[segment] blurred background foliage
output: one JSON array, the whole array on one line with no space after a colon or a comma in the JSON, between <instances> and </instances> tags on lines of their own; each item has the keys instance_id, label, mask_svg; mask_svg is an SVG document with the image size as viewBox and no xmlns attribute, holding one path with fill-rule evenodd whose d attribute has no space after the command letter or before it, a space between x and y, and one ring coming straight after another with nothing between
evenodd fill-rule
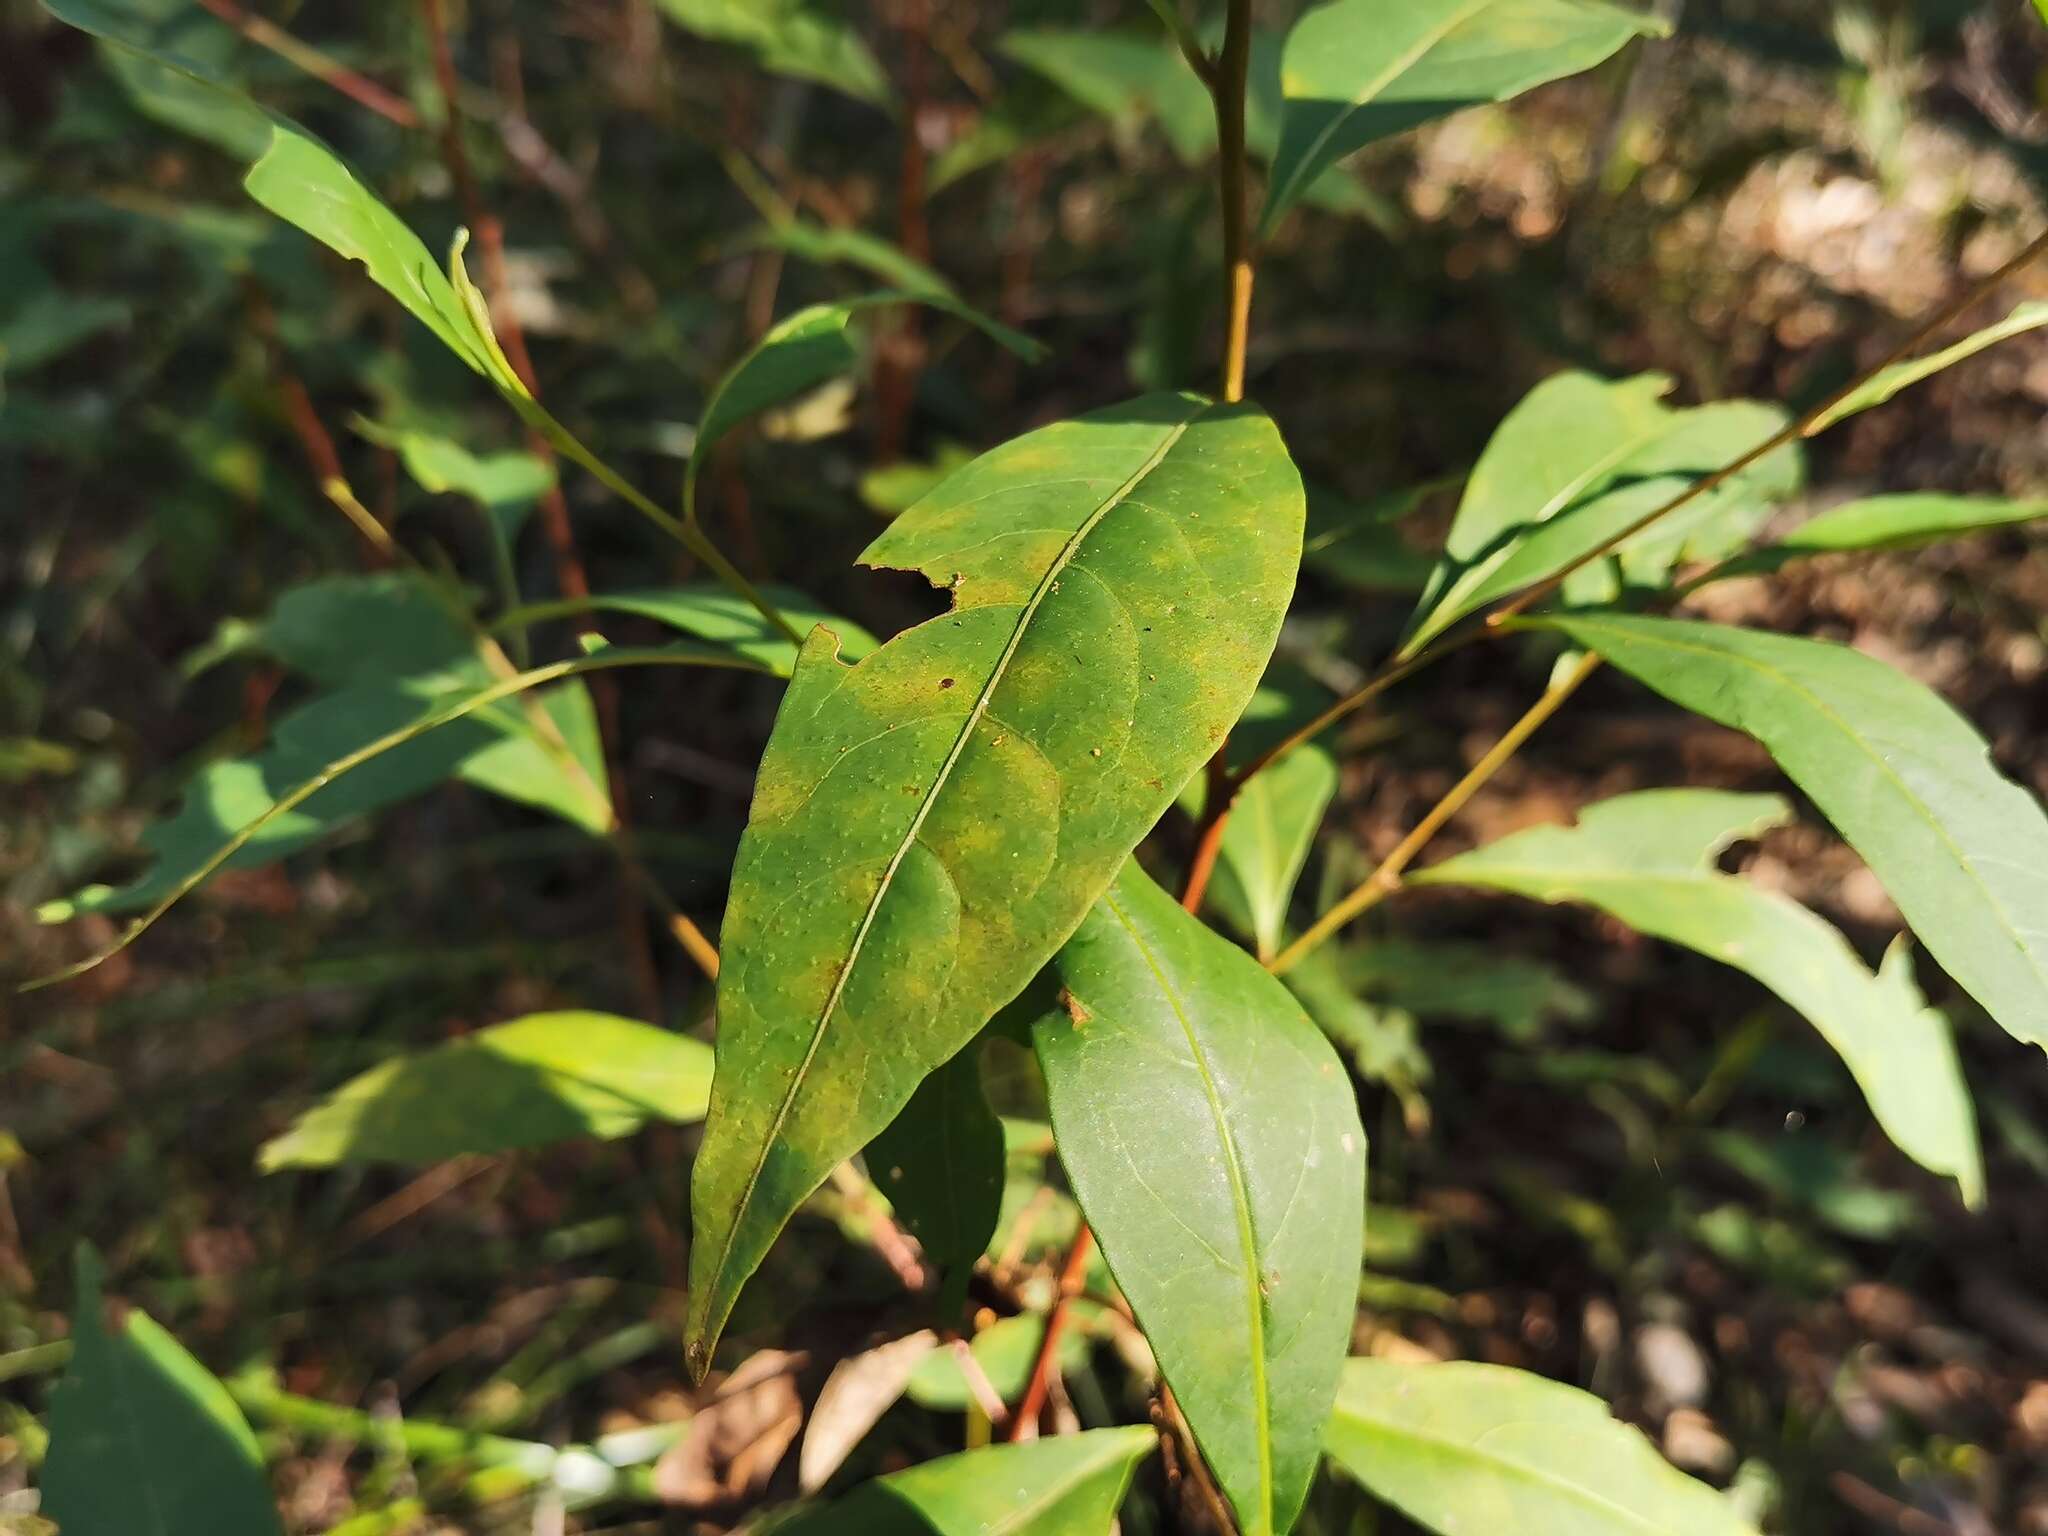
<instances>
[{"instance_id":1,"label":"blurred background foliage","mask_svg":"<svg viewBox=\"0 0 2048 1536\"><path fill-rule=\"evenodd\" d=\"M810 301L939 282L1052 349L1033 365L941 312L881 314L849 374L719 447L704 472L705 518L740 564L884 635L935 609L921 582L851 567L880 524L971 449L1146 388L1208 384L1219 334L1207 107L1143 6L1086 0L818 5L708 0L474 0L447 9L460 122L451 127L420 5L126 0L178 50L326 137L438 252L471 213L444 136L505 233L500 309L523 331L551 410L647 488L673 493L711 382L773 320ZM546 1530L563 1488L489 1460L472 1438L384 1434L393 1417L541 1443L653 1435L704 1412L676 1358L690 1131L657 1122L633 1137L406 1167L255 1174L257 1154L317 1097L381 1061L526 1012L596 1007L705 1036L710 990L596 844L560 821L454 783L355 821L286 862L224 874L138 946L65 989L0 1001L0 1502L33 1483L79 1239L104 1249L111 1279L233 1384L278 1463L290 1530ZM1357 1350L1513 1362L1591 1387L1777 1532L2048 1533L2048 1093L2038 1063L1943 987L1984 1123L1991 1204L1974 1217L1882 1141L1840 1063L1757 985L1593 915L1429 889L1403 898L1331 969L1316 1014L1358 1066L1375 1156ZM466 372L361 278L240 194L244 125L177 78L0 0L0 973L41 975L113 936L111 917L39 924L43 904L140 869L138 837L204 763L254 750L334 677L249 638L288 591L382 562L333 501L334 481L430 566L499 596L660 586L702 574L573 470L560 476L574 560L547 516L548 472ZM1673 375L1679 404L1743 395L1809 404L1883 354L1913 320L2014 254L2048 215L2048 31L2025 0L1693 0L1661 7L1674 34L1503 107L1468 110L1349 160L1279 227L1261 266L1248 388L1281 422L1322 518L1274 681L1313 694L1349 686L1395 639L1460 475L1510 406L1559 366ZM1848 638L1937 687L1982 726L2007 772L2048 794L2048 542L2021 528L1906 556L1829 559L1700 595L1711 616ZM703 1462L616 1489L573 1529L723 1529L794 1491L762 1451L837 1358L909 1316L872 1189L829 1185L765 1269L734 1323L805 1384ZM596 692L642 857L676 901L712 930L778 687L758 676L656 671ZM2036 496L2048 485L2048 343L2037 334L1988 352L1812 446L1805 506L1916 488ZM1340 734L1334 800L1306 884L1337 891L1370 866L1519 710L1534 682L1485 649ZM1779 787L1759 749L1604 677L1453 825L1454 849L1650 784ZM1019 1055L1000 1250L977 1282L988 1376L1022 1376L1073 1220ZM1808 819L1743 854L1749 875L1822 911L1874 957L1898 920L1869 874ZM938 1354L840 1479L958 1448L972 1384ZM1091 1423L1145 1367L1105 1313L1077 1335L1069 1389ZM1333 1481L1311 1503L1314 1531L1402 1530ZM1266 4L1251 136L1268 135L1287 5ZM1145 1472L1124 1528L1166 1529L1167 1493ZM606 619L613 640L660 638L654 619ZM1974 320L2048 292L2036 271Z\"/></svg>"}]
</instances>

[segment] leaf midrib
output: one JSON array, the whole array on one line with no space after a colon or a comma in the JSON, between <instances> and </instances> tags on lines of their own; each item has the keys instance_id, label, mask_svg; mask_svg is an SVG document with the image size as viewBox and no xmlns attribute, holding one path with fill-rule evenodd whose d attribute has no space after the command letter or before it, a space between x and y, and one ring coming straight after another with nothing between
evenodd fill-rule
<instances>
[{"instance_id":1,"label":"leaf midrib","mask_svg":"<svg viewBox=\"0 0 2048 1536\"><path fill-rule=\"evenodd\" d=\"M1649 1536L1669 1536L1669 1527L1646 1518L1580 1484L1570 1483L1527 1464L1486 1454L1477 1443L1403 1427L1353 1411L1348 1416L1368 1432L1384 1438L1426 1446L1540 1487L1550 1489L1577 1503L1604 1514L1611 1514ZM1485 1433L1527 1424L1541 1424L1542 1420L1522 1419L1491 1426ZM1610 1421L1609 1428L1623 1429L1617 1421ZM1749 1528L1735 1524L1730 1530L1743 1531Z\"/></svg>"},{"instance_id":2,"label":"leaf midrib","mask_svg":"<svg viewBox=\"0 0 2048 1536\"><path fill-rule=\"evenodd\" d=\"M1635 631L1588 620L1575 620L1572 627L1638 638L1638 643L1736 662L1775 681L1781 687L1805 700L1892 783L1898 794L1949 850L1955 863L1974 885L2018 954L2044 991L2048 991L2048 973L2012 921L2007 911L1968 856L1943 824L1882 756L1867 745L1861 735L1829 703L1783 670L1738 652L1657 635L1639 637ZM2004 782L1987 761L1987 770Z\"/></svg>"},{"instance_id":3,"label":"leaf midrib","mask_svg":"<svg viewBox=\"0 0 2048 1536\"><path fill-rule=\"evenodd\" d=\"M1178 992L1145 939L1117 901L1113 891L1104 895L1103 903L1121 925L1140 954L1182 1028L1212 1114L1221 1146L1243 1258L1250 1343L1248 1353L1254 1403L1253 1417L1261 1499L1253 1536L1271 1532L1274 1491L1270 1390L1267 1376L1263 1300L1248 1190L1237 1147L1208 1058Z\"/></svg>"},{"instance_id":4,"label":"leaf midrib","mask_svg":"<svg viewBox=\"0 0 2048 1536\"><path fill-rule=\"evenodd\" d=\"M1187 418L1174 425L1143 463L1083 520L1045 572L1020 611L1013 630L884 870L814 1027L812 1037L769 1126L736 1202L721 1245L714 1283L725 1274L742 1225L771 1152L802 1089L875 920L892 889L894 877L983 717L1038 609L1094 529L1160 465L1189 429L1212 405L1201 400ZM714 1305L715 1297L707 1296L706 1307Z\"/></svg>"}]
</instances>

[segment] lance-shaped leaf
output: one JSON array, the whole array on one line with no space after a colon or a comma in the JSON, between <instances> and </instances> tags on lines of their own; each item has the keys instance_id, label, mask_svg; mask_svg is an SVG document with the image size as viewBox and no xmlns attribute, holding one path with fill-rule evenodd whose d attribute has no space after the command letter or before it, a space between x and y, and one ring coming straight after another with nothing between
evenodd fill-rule
<instances>
[{"instance_id":1,"label":"lance-shaped leaf","mask_svg":"<svg viewBox=\"0 0 2048 1536\"><path fill-rule=\"evenodd\" d=\"M1637 36L1662 34L1662 24L1649 15L1593 0L1337 0L1303 15L1287 39L1281 72L1286 104L1261 227L1266 232L1313 180L1339 159L1373 142L1468 106L1505 100L1542 83L1593 67Z\"/></svg>"},{"instance_id":2,"label":"lance-shaped leaf","mask_svg":"<svg viewBox=\"0 0 2048 1536\"><path fill-rule=\"evenodd\" d=\"M694 1234L687 1352L701 1372L738 1291L794 1210L832 1170L890 1122L926 1074L956 1053L1048 960L1244 707L1273 646L1299 563L1302 486L1271 422L1255 408L1160 394L1035 431L975 460L898 519L863 555L867 564L918 570L953 593L954 609L899 635L850 670L822 628L806 642L765 754L725 916L714 1099L693 1182Z\"/></svg>"},{"instance_id":3,"label":"lance-shaped leaf","mask_svg":"<svg viewBox=\"0 0 2048 1536\"><path fill-rule=\"evenodd\" d=\"M941 1458L874 1480L833 1505L807 1513L781 1529L788 1536L1106 1536L1138 1465L1157 1442L1155 1433L1144 1426L1123 1426L1017 1444L984 1447Z\"/></svg>"},{"instance_id":4,"label":"lance-shaped leaf","mask_svg":"<svg viewBox=\"0 0 2048 1536\"><path fill-rule=\"evenodd\" d=\"M1512 1368L1464 1362L1401 1363L1376 1359L1348 1360L1325 1442L1331 1459L1378 1497L1431 1530L1454 1536L1482 1532L1503 1536L1756 1536L1729 1500L1666 1463L1639 1430L1613 1419L1605 1403L1588 1393Z\"/></svg>"},{"instance_id":5,"label":"lance-shaped leaf","mask_svg":"<svg viewBox=\"0 0 2048 1536\"><path fill-rule=\"evenodd\" d=\"M1832 406L1806 429L1809 436L1817 433L1847 417L1886 402L1905 389L2005 339L2048 324L2048 301L2037 300L2019 304L2006 318L1932 354L1887 366Z\"/></svg>"},{"instance_id":6,"label":"lance-shaped leaf","mask_svg":"<svg viewBox=\"0 0 2048 1536\"><path fill-rule=\"evenodd\" d=\"M1410 876L1410 883L1456 883L1512 891L1544 901L1582 901L1599 907L1636 929L1710 955L1755 977L1803 1014L1842 1056L1890 1139L1924 1167L1957 1178L1967 1204L1981 1203L1983 1175L1972 1106L1946 1021L1919 997L1904 950L1896 950L1874 977L1838 930L1795 901L1714 870L1714 859L1725 847L1787 821L1791 810L1779 797L1672 789L1625 795L1582 810L1576 828L1533 827Z\"/></svg>"},{"instance_id":7,"label":"lance-shaped leaf","mask_svg":"<svg viewBox=\"0 0 2048 1536\"><path fill-rule=\"evenodd\" d=\"M1004 1132L980 1082L979 1048L971 1046L925 1079L899 1114L866 1150L869 1174L943 1276L938 1305L941 1317L952 1322L964 1303L969 1276L995 1232L1001 1208L1006 1168Z\"/></svg>"},{"instance_id":8,"label":"lance-shaped leaf","mask_svg":"<svg viewBox=\"0 0 2048 1536\"><path fill-rule=\"evenodd\" d=\"M611 1139L632 1133L652 1119L684 1124L702 1118L708 1098L713 1053L704 1043L637 1021L585 1010L536 1014L488 1027L434 1049L395 1057L348 1081L261 1148L258 1164L264 1171L352 1163L426 1163L468 1154L491 1153L581 1137Z\"/></svg>"},{"instance_id":9,"label":"lance-shaped leaf","mask_svg":"<svg viewBox=\"0 0 2048 1536\"><path fill-rule=\"evenodd\" d=\"M1997 773L1976 730L1938 695L1893 669L1846 647L1813 640L1663 618L1592 614L1541 620L1688 709L1754 736L1863 857L1934 957L2010 1034L2048 1048L2048 818L2035 798Z\"/></svg>"},{"instance_id":10,"label":"lance-shaped leaf","mask_svg":"<svg viewBox=\"0 0 2048 1536\"><path fill-rule=\"evenodd\" d=\"M1660 403L1670 381L1655 373L1617 382L1570 371L1542 382L1505 418L1474 468L1447 539L1444 557L1424 594L1401 653L1408 657L1464 616L1558 572L1672 501L1694 481L1768 441L1787 421L1780 407L1741 399L1676 411ZM1638 585L1661 585L1679 558L1715 558L1738 546L1775 501L1797 489L1804 475L1799 450L1787 443L1721 485L1624 541L1616 552L1621 572ZM1613 571L1590 568L1566 595L1580 601L1612 599Z\"/></svg>"},{"instance_id":11,"label":"lance-shaped leaf","mask_svg":"<svg viewBox=\"0 0 2048 1536\"><path fill-rule=\"evenodd\" d=\"M679 632L726 648L782 678L791 675L799 649L777 628L767 622L756 607L720 585L696 583L676 587L635 589L598 593L579 599L561 599L527 605L502 615L492 628L502 630L583 612L613 612L651 620ZM872 651L878 643L864 628L826 609L798 589L767 582L758 589L791 622L805 632L822 623L840 638L842 656L855 661Z\"/></svg>"},{"instance_id":12,"label":"lance-shaped leaf","mask_svg":"<svg viewBox=\"0 0 2048 1536\"><path fill-rule=\"evenodd\" d=\"M49 1448L41 1479L41 1511L68 1533L120 1533L124 1536L189 1536L202 1531L225 1536L281 1536L282 1529L255 1436L222 1385L146 1314L130 1309L112 1329L104 1316L99 1258L83 1246L78 1253L72 1360L51 1399Z\"/></svg>"},{"instance_id":13,"label":"lance-shaped leaf","mask_svg":"<svg viewBox=\"0 0 2048 1536\"><path fill-rule=\"evenodd\" d=\"M2012 499L1947 495L1936 493L1908 493L1859 499L1825 510L1771 544L1730 561L1714 573L1716 578L1773 571L1797 560L1818 555L1911 549L1970 533L2048 518L2048 499Z\"/></svg>"},{"instance_id":14,"label":"lance-shaped leaf","mask_svg":"<svg viewBox=\"0 0 2048 1536\"><path fill-rule=\"evenodd\" d=\"M1054 959L1065 1003L1033 1026L1060 1154L1085 1215L1246 1535L1265 1536L1291 1528L1315 1472L1321 1431L1349 1339L1363 1242L1365 1141L1349 1081L1333 1050L1285 987L1246 954L1190 916L1132 862Z\"/></svg>"}]
</instances>

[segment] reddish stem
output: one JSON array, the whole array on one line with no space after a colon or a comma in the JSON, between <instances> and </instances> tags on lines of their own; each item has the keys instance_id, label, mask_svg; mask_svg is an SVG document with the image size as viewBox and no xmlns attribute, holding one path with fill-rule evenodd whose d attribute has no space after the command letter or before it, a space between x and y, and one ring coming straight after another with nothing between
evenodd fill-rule
<instances>
[{"instance_id":1,"label":"reddish stem","mask_svg":"<svg viewBox=\"0 0 2048 1536\"><path fill-rule=\"evenodd\" d=\"M1068 1324L1071 1304L1081 1291L1094 1241L1090 1227L1081 1225L1062 1267L1057 1300L1048 1318L1042 1342L1008 1437L1013 1443L1037 1437L1039 1419L1047 1400L1061 1340Z\"/></svg>"}]
</instances>

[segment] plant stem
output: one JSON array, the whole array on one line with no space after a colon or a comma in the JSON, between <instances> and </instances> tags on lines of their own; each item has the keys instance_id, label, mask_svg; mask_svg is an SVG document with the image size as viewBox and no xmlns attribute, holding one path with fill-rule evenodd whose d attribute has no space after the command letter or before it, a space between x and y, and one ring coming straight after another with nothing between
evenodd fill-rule
<instances>
[{"instance_id":1,"label":"plant stem","mask_svg":"<svg viewBox=\"0 0 2048 1536\"><path fill-rule=\"evenodd\" d=\"M199 0L200 4L255 45L264 48L403 129L416 129L419 125L417 114L408 102L260 16L252 15L231 0Z\"/></svg>"},{"instance_id":2,"label":"plant stem","mask_svg":"<svg viewBox=\"0 0 2048 1536\"><path fill-rule=\"evenodd\" d=\"M1225 333L1220 386L1221 400L1231 404L1243 399L1254 269L1247 220L1246 100L1251 41L1250 0L1229 0L1224 41L1213 63L1196 52L1188 53L1190 65L1209 88L1216 121L1220 210L1222 220ZM1223 827L1236 794L1224 767L1225 742L1209 765L1209 789L1203 822L1182 895L1182 906L1191 913L1199 910L1219 852ZM1189 43L1170 0L1154 6L1186 52Z\"/></svg>"},{"instance_id":3,"label":"plant stem","mask_svg":"<svg viewBox=\"0 0 2048 1536\"><path fill-rule=\"evenodd\" d=\"M1587 652L1536 701L1396 846L1365 881L1316 920L1314 924L1268 963L1269 971L1282 974L1351 921L1399 888L1401 874L1432 838L1600 665L1600 658Z\"/></svg>"},{"instance_id":4,"label":"plant stem","mask_svg":"<svg viewBox=\"0 0 2048 1536\"><path fill-rule=\"evenodd\" d=\"M1057 1299L1049 1316L1034 1365L1010 1429L1009 1440L1014 1443L1036 1438L1040 1416L1050 1390L1051 1375L1056 1368L1058 1348L1069 1319L1070 1304L1083 1288L1088 1261L1094 1245L1092 1230L1083 1222L1064 1261L1059 1279Z\"/></svg>"},{"instance_id":5,"label":"plant stem","mask_svg":"<svg viewBox=\"0 0 2048 1536\"><path fill-rule=\"evenodd\" d=\"M1220 393L1226 403L1242 400L1254 272L1247 218L1246 94L1251 45L1250 0L1229 0L1225 37L1210 84L1216 119L1219 159L1219 185L1223 226L1226 330Z\"/></svg>"}]
</instances>

